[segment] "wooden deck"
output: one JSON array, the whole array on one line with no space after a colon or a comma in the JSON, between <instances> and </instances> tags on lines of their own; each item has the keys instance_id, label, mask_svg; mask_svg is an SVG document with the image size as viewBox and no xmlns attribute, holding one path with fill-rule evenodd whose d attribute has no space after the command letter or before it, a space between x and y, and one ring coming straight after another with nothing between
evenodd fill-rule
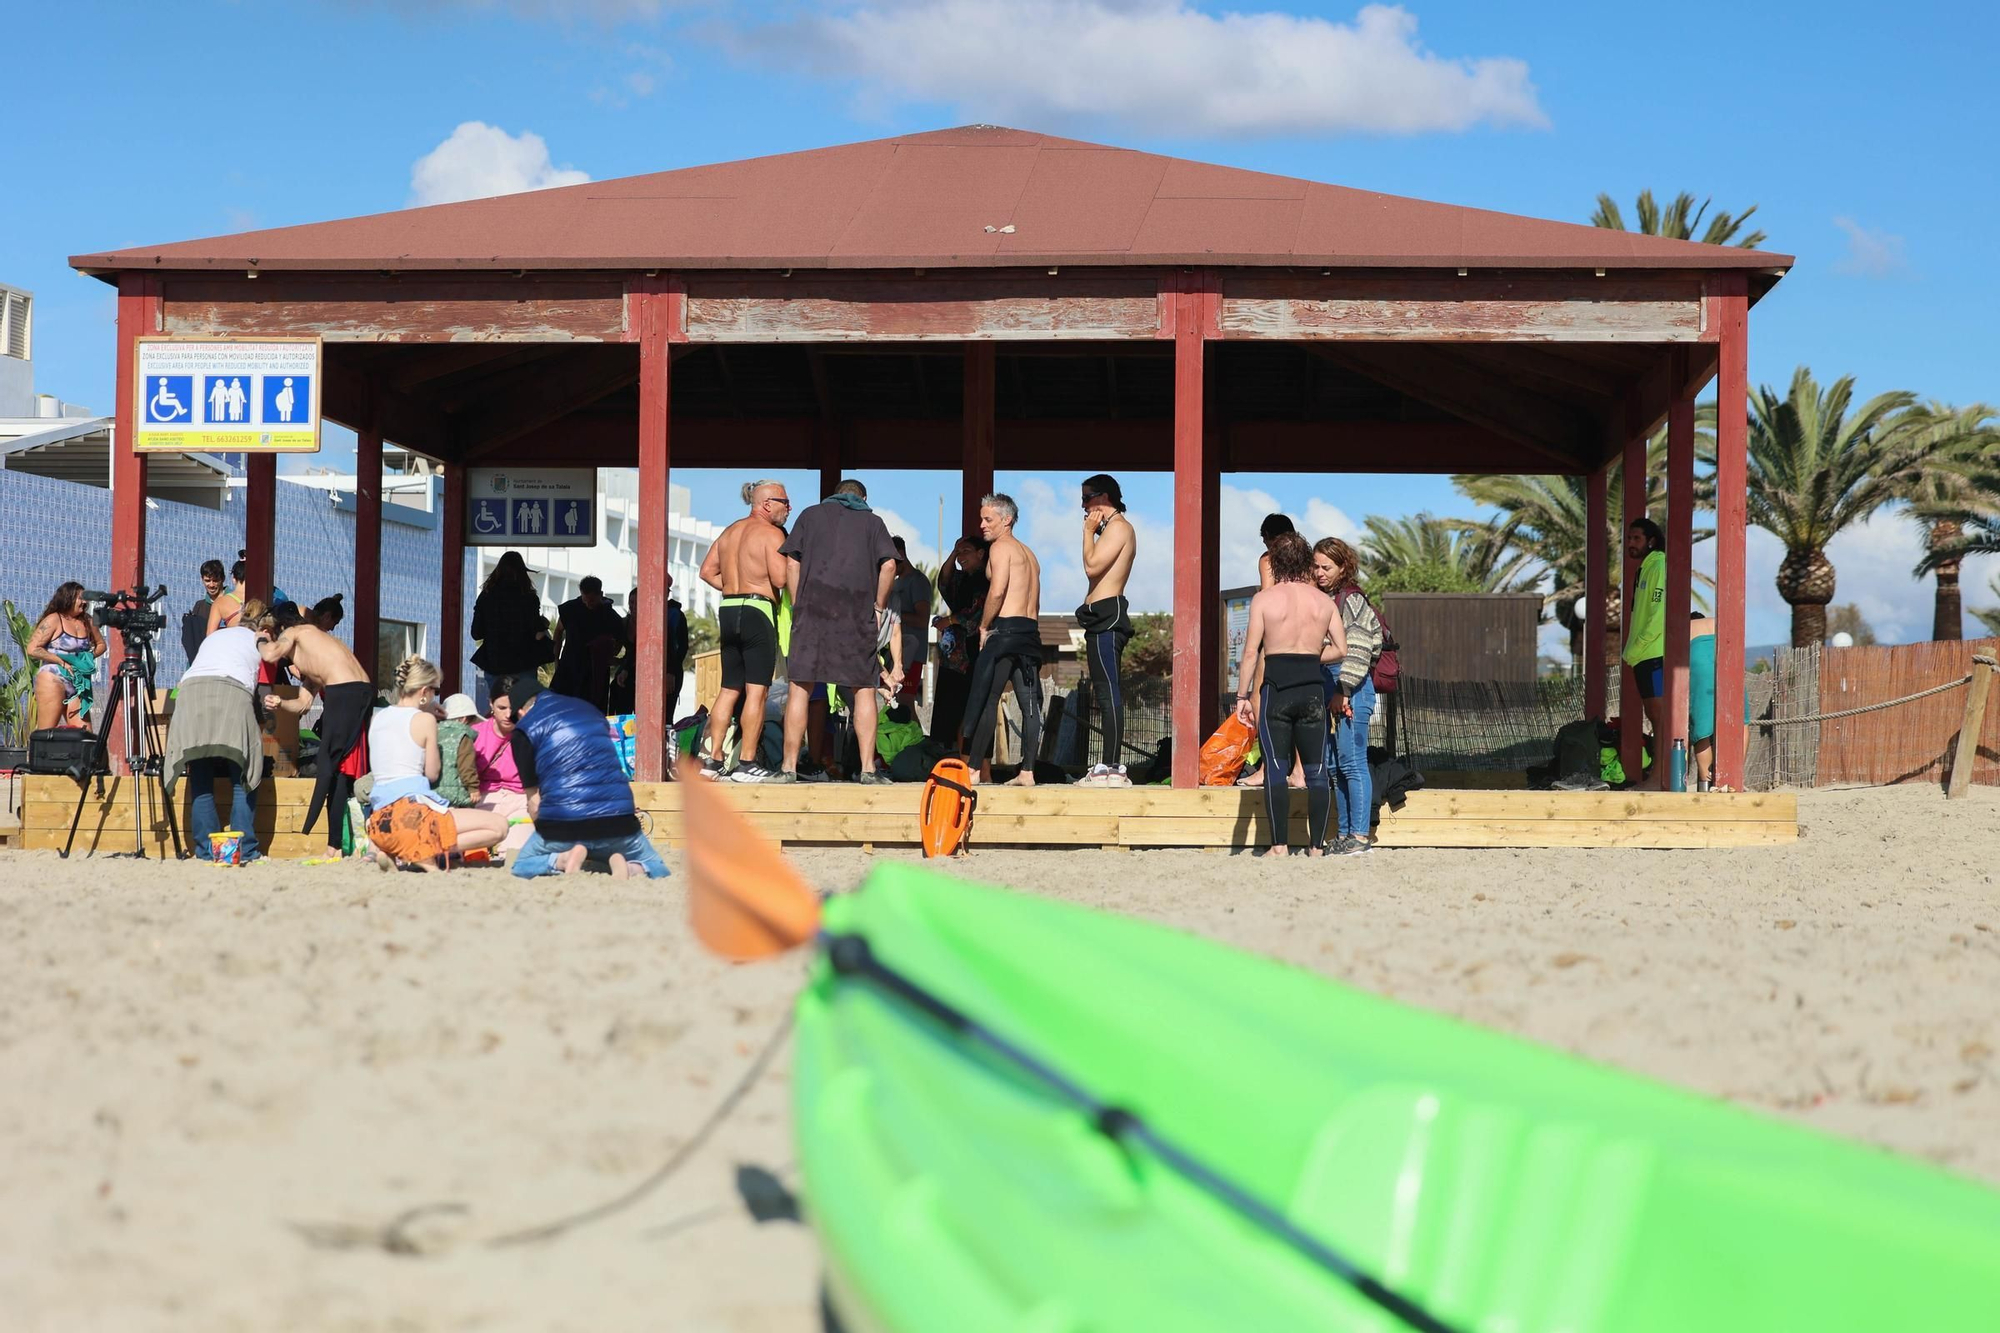
<instances>
[{"instance_id":1,"label":"wooden deck","mask_svg":"<svg viewBox=\"0 0 2000 1333\"><path fill-rule=\"evenodd\" d=\"M1429 789L1412 794L1402 809L1385 813L1379 832L1382 847L1741 847L1786 844L1798 838L1796 798L1792 793L1696 794ZM973 831L974 846L1241 849L1264 841L1262 792L1235 788L1189 790L983 787ZM724 789L764 834L787 845L915 846L919 787L840 784L758 785L726 784ZM312 785L306 779L272 779L258 791L257 834L267 853L282 857L307 857L324 849L321 837L298 832ZM25 780L21 843L30 849L61 848L78 790L67 778L30 777ZM129 787L107 780L102 801L92 789L77 840L77 850L131 851L134 807ZM657 844L673 846L684 840L680 787L669 783L641 783L634 790ZM1303 795L1295 793L1290 831L1294 846L1305 842ZM165 848L165 828L154 819L146 837L152 855Z\"/></svg>"}]
</instances>

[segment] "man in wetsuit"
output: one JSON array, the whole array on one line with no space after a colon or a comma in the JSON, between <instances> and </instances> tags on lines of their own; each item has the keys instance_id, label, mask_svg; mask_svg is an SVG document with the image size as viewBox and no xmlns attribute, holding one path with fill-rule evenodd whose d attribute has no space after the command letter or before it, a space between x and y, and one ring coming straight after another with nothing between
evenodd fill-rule
<instances>
[{"instance_id":1,"label":"man in wetsuit","mask_svg":"<svg viewBox=\"0 0 2000 1333\"><path fill-rule=\"evenodd\" d=\"M294 607L287 611L267 613L257 626L260 657L268 665L289 668L307 688L291 700L280 700L275 693L262 693L262 703L267 712L280 707L301 714L308 710L316 692L323 705L317 731L319 742L314 785L302 831L310 834L322 808L327 812L327 857L341 858L348 819L347 804L360 763L349 763L350 755L364 747L364 738L373 715L374 689L364 668L344 643L303 620Z\"/></svg>"},{"instance_id":2,"label":"man in wetsuit","mask_svg":"<svg viewBox=\"0 0 2000 1333\"><path fill-rule=\"evenodd\" d=\"M1295 532L1275 535L1267 547L1272 583L1253 597L1240 665L1236 711L1239 721L1256 727L1268 774L1282 774L1291 768L1295 756L1303 767L1308 801L1309 856L1322 856L1332 794L1325 758L1328 731L1320 668L1322 659L1332 653L1340 614L1335 602L1311 583L1311 548ZM1289 855L1288 835L1290 788L1281 781L1267 781L1264 788L1272 842L1266 854ZM1252 695L1261 653L1263 685Z\"/></svg>"},{"instance_id":3,"label":"man in wetsuit","mask_svg":"<svg viewBox=\"0 0 2000 1333\"><path fill-rule=\"evenodd\" d=\"M721 684L709 721L707 755L701 763L704 776L720 779L724 771L723 745L729 723L741 702L740 764L732 776L741 781L761 781L770 774L754 762L762 732L766 697L779 657L778 594L787 584L788 565L781 551L791 504L782 481L745 482L741 493L750 513L728 526L710 547L698 575L723 595L718 612Z\"/></svg>"},{"instance_id":4,"label":"man in wetsuit","mask_svg":"<svg viewBox=\"0 0 2000 1333\"><path fill-rule=\"evenodd\" d=\"M1001 694L1011 678L1022 720L1021 768L1011 785L1034 786L1033 768L1041 740L1041 645L1039 631L1039 563L1033 552L1013 535L1019 508L1009 496L996 494L984 497L980 509L980 531L990 544L987 563L989 582L980 628L980 651L974 663L964 724L970 730L961 748L976 770L988 757L996 727Z\"/></svg>"},{"instance_id":5,"label":"man in wetsuit","mask_svg":"<svg viewBox=\"0 0 2000 1333\"><path fill-rule=\"evenodd\" d=\"M1078 785L1130 787L1122 757L1123 702L1119 671L1120 657L1133 634L1125 588L1136 554L1136 536L1125 512L1120 484L1107 474L1097 474L1082 482L1083 525L1082 562L1088 585L1086 602L1077 608L1076 617L1085 634L1085 655L1102 732L1102 757Z\"/></svg>"}]
</instances>

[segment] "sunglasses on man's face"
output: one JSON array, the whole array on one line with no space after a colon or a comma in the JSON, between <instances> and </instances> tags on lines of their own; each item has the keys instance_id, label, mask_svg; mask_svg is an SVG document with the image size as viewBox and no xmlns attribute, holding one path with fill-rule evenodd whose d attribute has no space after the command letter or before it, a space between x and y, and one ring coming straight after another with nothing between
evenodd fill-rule
<instances>
[{"instance_id":1,"label":"sunglasses on man's face","mask_svg":"<svg viewBox=\"0 0 2000 1333\"><path fill-rule=\"evenodd\" d=\"M1082 507L1088 509L1092 507L1094 501L1108 498L1099 493L1086 493L1082 498Z\"/></svg>"}]
</instances>

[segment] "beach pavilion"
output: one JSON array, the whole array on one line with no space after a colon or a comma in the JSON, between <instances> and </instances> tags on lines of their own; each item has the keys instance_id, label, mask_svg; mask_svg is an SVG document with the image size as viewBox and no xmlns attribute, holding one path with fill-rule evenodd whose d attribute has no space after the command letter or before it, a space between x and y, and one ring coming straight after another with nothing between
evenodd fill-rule
<instances>
[{"instance_id":1,"label":"beach pavilion","mask_svg":"<svg viewBox=\"0 0 2000 1333\"><path fill-rule=\"evenodd\" d=\"M147 458L130 447L137 337L315 336L325 341L324 415L358 432L358 474L375 475L384 438L438 460L446 477L440 655L448 690L459 685L467 466L627 466L639 470L641 587L662 586L671 467L818 468L824 490L845 470L960 468L967 528L996 470L1173 472L1174 514L1173 568L1175 785L1193 785L1198 746L1219 713L1218 501L1223 472L1537 473L1587 477L1593 541L1603 534L1609 469L1642 475L1646 439L1669 428L1669 609L1689 605L1697 394L1715 382L1717 698L1743 697L1747 312L1789 268L1791 258L1426 202L988 126L974 126L469 202L72 257L71 264L119 289L112 588L144 581ZM638 776L660 778L665 756L662 601L639 600ZM359 504L352 627L361 660L375 660L381 497L364 487ZM276 458L249 459L247 534L253 591L269 589ZM1686 732L1688 619L1668 614L1667 659L1675 733ZM1611 552L1590 552L1587 644L1603 643ZM1743 730L1719 727L1717 780L1742 786ZM1603 708L1605 655L1589 651L1589 700ZM1621 712L1631 744L1641 715L1628 680ZM1645 489L1624 487L1629 520ZM1083 591L1047 588L1049 605Z\"/></svg>"}]
</instances>

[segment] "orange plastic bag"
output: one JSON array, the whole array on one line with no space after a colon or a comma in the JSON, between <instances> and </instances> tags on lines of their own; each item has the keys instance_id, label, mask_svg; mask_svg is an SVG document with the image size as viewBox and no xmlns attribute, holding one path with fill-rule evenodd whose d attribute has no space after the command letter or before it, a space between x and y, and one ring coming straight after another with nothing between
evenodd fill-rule
<instances>
[{"instance_id":1,"label":"orange plastic bag","mask_svg":"<svg viewBox=\"0 0 2000 1333\"><path fill-rule=\"evenodd\" d=\"M1214 734L1202 745L1199 760L1199 781L1202 786L1231 786L1240 775L1244 766L1245 755L1256 739L1255 732L1232 712L1226 716Z\"/></svg>"}]
</instances>

